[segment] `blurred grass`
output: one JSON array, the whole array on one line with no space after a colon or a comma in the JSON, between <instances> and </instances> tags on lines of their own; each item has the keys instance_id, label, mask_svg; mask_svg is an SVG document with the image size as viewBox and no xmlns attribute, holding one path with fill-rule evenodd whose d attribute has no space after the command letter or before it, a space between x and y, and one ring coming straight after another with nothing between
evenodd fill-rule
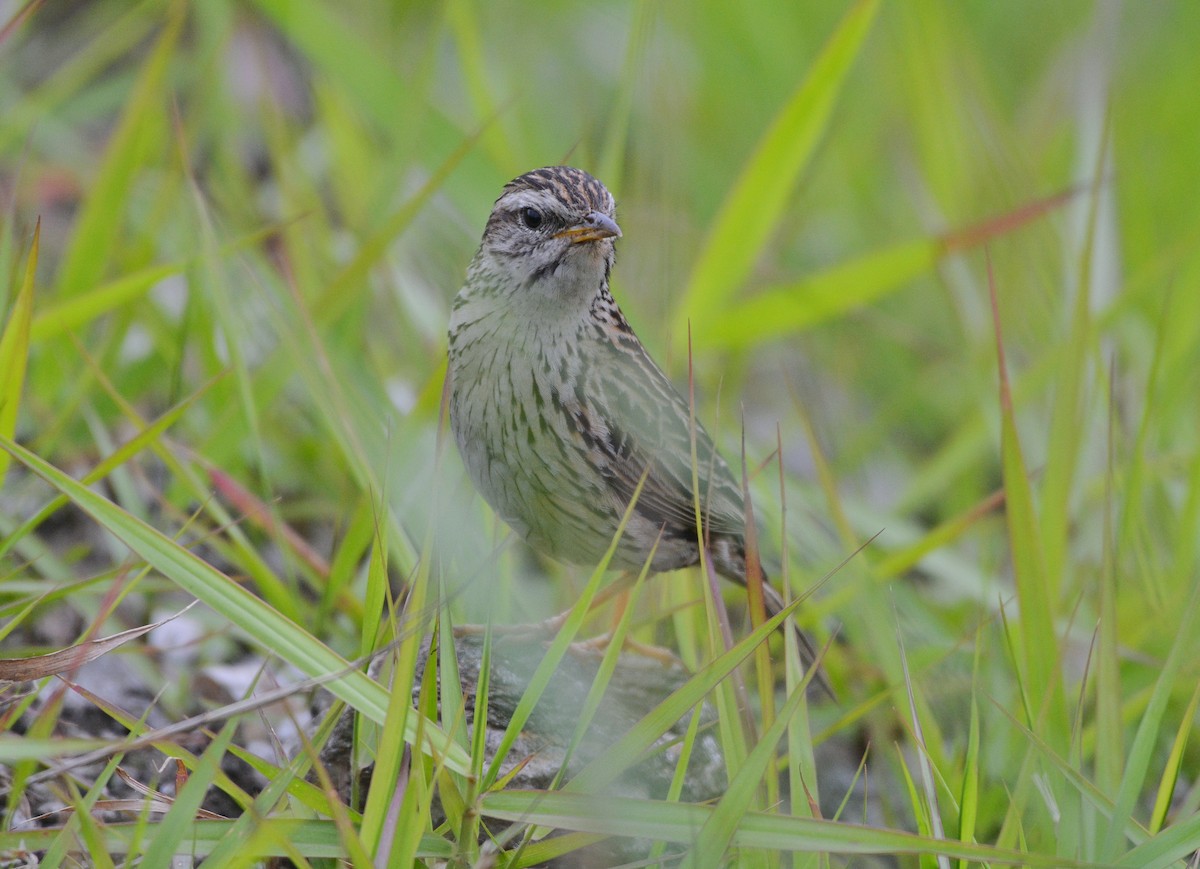
<instances>
[{"instance_id":1,"label":"blurred grass","mask_svg":"<svg viewBox=\"0 0 1200 869\"><path fill-rule=\"evenodd\" d=\"M508 178L562 160L596 171L618 196L623 236L613 290L650 351L683 381L689 322L700 415L734 459L742 408L763 554L783 564L795 598L880 529L882 533L801 608L804 624L833 645L826 665L842 702L804 708L794 669L778 665L775 727L790 801L766 801L765 743L743 729L725 693L721 730L736 785L717 807L619 803L601 824L580 788L602 778L595 765L556 796L484 793L482 745L464 725L466 700L446 690L438 725L356 672L330 686L385 729L364 727L363 742L411 785L392 857L477 859L476 834L501 818L594 832L645 829L667 855L702 841L748 865L838 863L821 852L896 852L902 865L928 865L936 852L969 863L1172 865L1200 846L1194 729L1200 532L1200 113L1193 110L1200 8L1182 0L1139 5L1015 2L667 4L384 3L65 1L0 8L0 435L30 451L0 452L0 588L6 655L31 654L44 619L88 626L131 588L152 598L182 587L211 604L204 623L315 674L397 641L396 678L410 680L417 644L434 624L541 619L577 600L591 572L537 562L488 514L438 432L446 318L492 201ZM277 765L280 790L234 831L246 861L290 841L295 855L374 854L387 847L387 796L373 791L365 817L304 818L283 796L300 772ZM712 650L696 574L649 579L641 599L671 618L621 621L638 640L672 640L703 678L637 733L639 748L724 685L703 680L731 660ZM828 804L864 819L863 801L811 782L810 731L819 742L874 746L865 766L880 823L929 834L923 839L803 817ZM160 854L225 836L181 808L130 833ZM74 841L112 843L129 831L78 821L51 843L59 860ZM31 467L133 548L132 556L64 507ZM427 813L436 793L457 820L435 831ZM213 751L186 758L200 783L212 780ZM9 808L0 840L14 849L25 834ZM554 840L529 841L517 863L548 853ZM782 467L753 472L774 449L779 424ZM630 742L607 757L613 768L637 760ZM220 661L223 647L212 638L197 653ZM56 706L29 733L52 732ZM406 756L404 742L442 748Z\"/></svg>"}]
</instances>

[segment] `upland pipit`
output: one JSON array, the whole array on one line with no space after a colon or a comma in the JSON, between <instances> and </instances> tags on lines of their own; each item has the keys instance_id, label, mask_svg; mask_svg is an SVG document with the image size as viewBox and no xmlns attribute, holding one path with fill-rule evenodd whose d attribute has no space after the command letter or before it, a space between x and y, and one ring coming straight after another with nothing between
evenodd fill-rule
<instances>
[{"instance_id":1,"label":"upland pipit","mask_svg":"<svg viewBox=\"0 0 1200 869\"><path fill-rule=\"evenodd\" d=\"M692 487L693 470L689 405L645 351L608 290L618 229L614 199L604 185L582 170L561 166L534 170L507 184L492 211L463 286L455 300L449 328L450 421L471 480L498 514L536 550L567 562L595 565L605 554L643 474L646 480L615 554L613 567L640 570L658 541L651 565L656 572L696 565L701 554ZM696 423L697 467L704 533L712 565L725 578L746 586L745 515L742 489L703 428ZM766 611L774 615L784 606L778 591L764 583ZM801 633L806 664L812 662L814 649Z\"/></svg>"}]
</instances>

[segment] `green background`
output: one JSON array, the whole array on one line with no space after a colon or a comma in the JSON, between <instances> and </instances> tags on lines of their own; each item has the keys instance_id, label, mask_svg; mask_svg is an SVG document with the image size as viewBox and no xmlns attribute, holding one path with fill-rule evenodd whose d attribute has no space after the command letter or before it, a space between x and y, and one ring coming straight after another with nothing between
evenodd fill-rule
<instances>
[{"instance_id":1,"label":"green background","mask_svg":"<svg viewBox=\"0 0 1200 869\"><path fill-rule=\"evenodd\" d=\"M448 312L495 196L511 176L562 161L590 170L615 192L622 231L613 292L644 343L682 387L695 374L699 416L735 460L744 423L752 472L782 444L785 490L773 459L753 479L765 555L799 594L871 542L817 591L801 618L821 641L837 638L826 665L842 702L813 712L819 740L844 733L875 744L897 783L916 761L889 748L914 740L907 685L911 680L948 827L963 837L1065 858L1111 860L1126 852L1129 816L1154 829L1160 782L1196 764L1185 742L1197 678L1193 599L1200 539L1200 214L1199 5L1190 2L598 3L156 2L48 3L15 11L0 40L0 309L12 324L36 221L42 221L29 338L0 346L0 433L78 477L181 401L168 436L149 435L100 490L129 514L194 544L211 562L348 657L370 646L374 622L359 561L379 538L396 582L431 568L458 620L541 618L571 603L586 579L510 544L465 480L454 449L436 449ZM27 471L10 468L0 504L0 589L9 619L62 607L93 619L116 565L98 544L24 525L49 498ZM660 613L700 595L698 576L661 578L649 588ZM897 788L895 825L928 832L929 799ZM1184 776L1170 818L1190 818L1200 794ZM686 632L677 614L641 630L658 641ZM1005 352L1012 412L1001 402L997 334ZM279 531L285 523L314 548L313 559Z\"/></svg>"}]
</instances>

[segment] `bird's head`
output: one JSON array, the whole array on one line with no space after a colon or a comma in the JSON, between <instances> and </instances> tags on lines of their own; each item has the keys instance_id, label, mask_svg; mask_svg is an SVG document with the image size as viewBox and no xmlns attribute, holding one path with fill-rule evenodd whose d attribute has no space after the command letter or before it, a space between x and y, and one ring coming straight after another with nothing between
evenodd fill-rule
<instances>
[{"instance_id":1,"label":"bird's head","mask_svg":"<svg viewBox=\"0 0 1200 869\"><path fill-rule=\"evenodd\" d=\"M614 240L622 235L614 218L616 202L602 183L584 171L570 167L558 166L534 170L509 182L497 200L486 226L476 263L511 288L545 294L593 294L606 281L615 259Z\"/></svg>"}]
</instances>

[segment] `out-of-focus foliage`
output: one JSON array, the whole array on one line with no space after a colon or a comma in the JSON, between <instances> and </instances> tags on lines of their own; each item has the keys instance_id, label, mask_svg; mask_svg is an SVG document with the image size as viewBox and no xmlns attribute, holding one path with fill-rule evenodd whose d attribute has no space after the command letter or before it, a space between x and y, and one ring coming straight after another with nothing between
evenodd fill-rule
<instances>
[{"instance_id":1,"label":"out-of-focus foliage","mask_svg":"<svg viewBox=\"0 0 1200 869\"><path fill-rule=\"evenodd\" d=\"M867 549L823 585L801 617L822 641L837 633L827 666L842 703L813 711L817 741L843 736L877 745L871 762L890 772L889 825L1063 858L1164 865L1195 847L1196 790L1190 717L1199 656L1192 621L1200 569L1200 111L1196 111L1200 4L1182 2L655 3L385 2L0 2L0 358L26 366L0 373L0 434L91 483L121 509L90 512L156 570L140 590L212 594L211 630L239 629L306 673L334 665L310 634L352 659L386 636L387 578L463 620L525 621L558 611L577 596L588 574L541 563L506 536L468 487L451 444L437 449L447 311L501 184L532 167L566 161L594 172L616 193L622 230L614 292L644 343L682 385L693 367L700 416L734 459L743 422L752 473L781 444L782 477L773 463L753 477L764 554L799 594L879 531ZM86 624L127 575L109 537L62 540L62 514L26 460L11 462L0 496L0 593L8 628L58 607ZM680 640L691 664L705 659L689 609L639 631ZM701 597L699 576L670 576L646 590L663 611ZM21 294L37 219L42 220L31 321ZM383 698L357 682L339 694L384 716ZM181 535L221 572L207 573L167 539ZM711 815L735 824L757 795L742 781L744 802ZM227 578L251 587L266 607L242 606ZM695 820L660 806L662 834ZM493 797L495 818L539 811ZM364 827L370 851L383 809L370 806ZM733 828L706 827L703 842L729 844ZM997 346L1004 347L1008 391L1001 401ZM404 841L415 848L427 816L417 815ZM739 845L772 848L761 830ZM463 772L468 743L447 764Z\"/></svg>"}]
</instances>

